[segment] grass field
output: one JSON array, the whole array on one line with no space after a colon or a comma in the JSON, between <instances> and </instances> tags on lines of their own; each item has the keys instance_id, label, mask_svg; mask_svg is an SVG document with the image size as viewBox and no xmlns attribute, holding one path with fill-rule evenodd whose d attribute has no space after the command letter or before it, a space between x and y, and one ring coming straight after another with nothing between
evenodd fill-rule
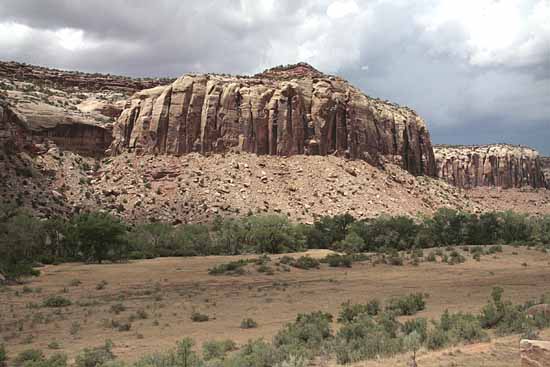
<instances>
[{"instance_id":1,"label":"grass field","mask_svg":"<svg viewBox=\"0 0 550 367\"><path fill-rule=\"evenodd\" d=\"M445 310L477 312L486 302L493 287L499 286L505 289L504 297L517 302L524 302L550 291L550 255L532 249L504 246L504 252L483 256L478 263L468 253L466 263L450 265L439 262L422 262L417 266L407 263L403 266L376 264L372 261L355 262L352 268L332 268L325 264L318 269L305 270L294 268L284 272L274 265L281 255L271 256L272 275L258 272L256 265L247 265L244 275L208 275L208 269L216 265L243 258L255 258L259 256L173 258L133 261L129 263L94 265L76 263L47 266L41 269L41 275L21 285L5 287L0 291L0 342L4 342L11 357L28 348L40 348L48 354L57 343L60 350L73 357L83 348L103 344L107 338L114 342L113 350L119 359L131 361L147 353L168 349L185 336L194 338L199 346L205 341L230 338L240 345L251 339L262 337L268 340L286 323L293 320L298 313L320 310L337 315L343 301L362 302L375 298L383 301L389 297L416 292L428 292L427 308L416 316L436 318ZM420 351L420 366L470 366L499 367L518 365L518 335L494 339L489 343L470 345L434 352ZM355 366L406 366L406 355L392 359L363 362ZM71 305L63 307L44 307L41 303L50 296L60 296L71 301ZM252 329L240 329L241 320L251 317L259 326ZM208 322L193 322L190 317L194 311L209 315ZM311 257L323 258L330 251L317 250L308 252ZM316 365L332 366L334 362L317 360ZM304 254L289 254L295 258ZM541 335L550 338L547 331Z\"/></svg>"}]
</instances>

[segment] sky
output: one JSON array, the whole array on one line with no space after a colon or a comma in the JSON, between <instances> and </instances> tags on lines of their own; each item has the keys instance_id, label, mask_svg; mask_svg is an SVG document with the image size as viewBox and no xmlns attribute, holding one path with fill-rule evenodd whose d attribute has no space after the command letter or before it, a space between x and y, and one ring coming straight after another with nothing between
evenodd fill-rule
<instances>
[{"instance_id":1,"label":"sky","mask_svg":"<svg viewBox=\"0 0 550 367\"><path fill-rule=\"evenodd\" d=\"M371 96L389 100L415 109L428 122L433 142L437 144L483 144L503 142L533 146L546 155L550 155L550 0L210 0L1 0L0 5L0 58L64 69L138 76L178 76L188 72L219 72L235 74L252 74L272 66L306 61L323 72L342 76Z\"/></svg>"}]
</instances>

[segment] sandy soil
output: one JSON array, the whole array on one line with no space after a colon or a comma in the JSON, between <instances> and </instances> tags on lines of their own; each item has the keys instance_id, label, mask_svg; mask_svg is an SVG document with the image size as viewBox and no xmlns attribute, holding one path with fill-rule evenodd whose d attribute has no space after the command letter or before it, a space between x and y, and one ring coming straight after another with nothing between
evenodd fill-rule
<instances>
[{"instance_id":1,"label":"sandy soil","mask_svg":"<svg viewBox=\"0 0 550 367\"><path fill-rule=\"evenodd\" d=\"M4 341L11 356L30 347L44 349L48 354L48 344L55 340L71 358L84 347L100 345L107 339L113 340L115 354L123 360L133 360L146 353L168 349L185 336L193 337L199 345L206 340L230 338L241 344L253 338L263 337L269 340L285 323L294 319L297 313L321 310L337 314L341 303L349 299L353 302L364 302L373 298L384 299L413 292L426 292L430 294L426 310L417 315L435 319L446 309L453 311L478 311L485 303L494 285L505 288L505 296L517 302L522 302L550 291L550 255L532 249L505 247L502 254L484 256L480 263L470 258L464 263L452 266L440 263L422 262L419 266L407 265L403 266L375 265L368 261L354 264L352 268L333 268L323 265L317 270L303 270L292 268L290 272L276 271L273 276L259 273L250 265L246 274L241 276L209 275L207 270L217 264L237 259L230 257L164 258L119 264L88 265L78 263L43 267L41 275L25 284L4 288L0 294L0 342ZM33 303L39 304L49 295L60 295L74 301L71 306L63 308L28 307ZM421 366L449 366L455 350L420 356L429 362ZM110 320L126 321L138 310L145 310L149 318L133 321L130 331L121 332L109 326ZM462 354L491 355L500 342L486 346L460 348ZM209 315L211 320L203 323L191 322L190 315L195 310ZM250 317L258 322L258 328L245 330L240 328L241 319ZM513 343L505 340L501 349L516 353L517 336ZM119 314L112 313L110 307L121 302L127 309ZM398 360L390 360L369 366L399 366ZM311 251L310 256L324 257L328 251ZM95 289L102 280L108 282L104 289ZM507 366L487 363L478 366ZM72 280L79 280L81 284L71 286ZM272 256L272 265L278 257Z\"/></svg>"}]
</instances>

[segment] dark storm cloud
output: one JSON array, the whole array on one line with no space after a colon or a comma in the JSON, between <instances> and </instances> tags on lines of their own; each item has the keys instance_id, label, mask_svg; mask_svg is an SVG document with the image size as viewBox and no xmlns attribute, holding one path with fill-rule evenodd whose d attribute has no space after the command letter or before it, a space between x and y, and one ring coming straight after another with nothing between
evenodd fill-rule
<instances>
[{"instance_id":1,"label":"dark storm cloud","mask_svg":"<svg viewBox=\"0 0 550 367\"><path fill-rule=\"evenodd\" d=\"M0 58L22 61L55 67L141 76L175 76L191 71L241 73L252 73L277 64L306 61L326 72L341 74L369 94L411 106L427 120L435 143L477 143L503 141L532 145L550 155L550 36L550 2L546 0L487 0L452 2L429 0L408 1L402 0L326 0L320 1L234 0L226 1L190 0L138 1L3 0L0 4Z\"/></svg>"}]
</instances>

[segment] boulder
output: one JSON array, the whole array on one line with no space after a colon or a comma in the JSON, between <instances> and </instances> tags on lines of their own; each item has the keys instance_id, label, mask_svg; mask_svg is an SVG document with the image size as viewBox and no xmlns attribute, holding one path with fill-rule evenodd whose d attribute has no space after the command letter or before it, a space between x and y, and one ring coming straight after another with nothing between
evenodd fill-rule
<instances>
[{"instance_id":1,"label":"boulder","mask_svg":"<svg viewBox=\"0 0 550 367\"><path fill-rule=\"evenodd\" d=\"M520 351L521 367L546 367L550 366L550 341L546 341L530 340L524 339L520 341Z\"/></svg>"}]
</instances>

